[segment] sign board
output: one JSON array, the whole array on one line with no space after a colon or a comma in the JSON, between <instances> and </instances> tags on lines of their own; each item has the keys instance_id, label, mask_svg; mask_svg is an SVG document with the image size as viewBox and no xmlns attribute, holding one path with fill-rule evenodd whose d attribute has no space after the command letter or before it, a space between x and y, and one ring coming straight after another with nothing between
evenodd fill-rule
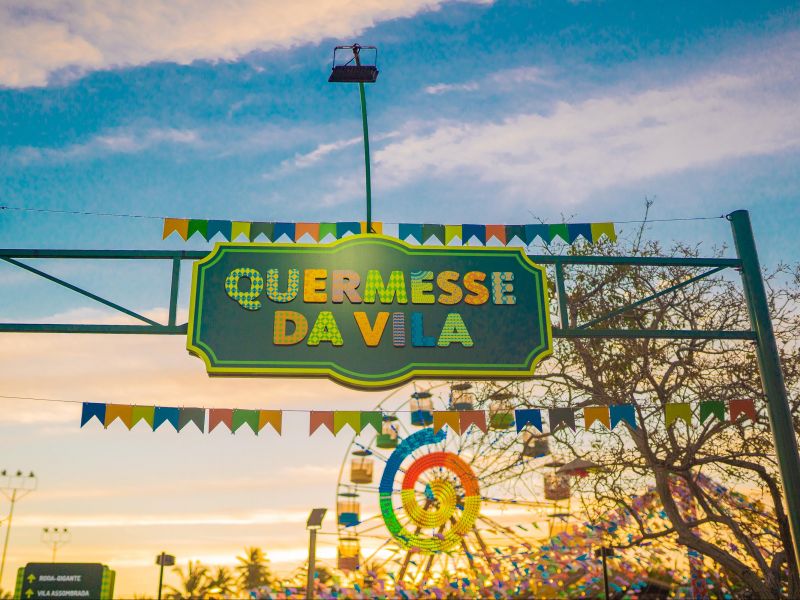
<instances>
[{"instance_id":1,"label":"sign board","mask_svg":"<svg viewBox=\"0 0 800 600\"><path fill-rule=\"evenodd\" d=\"M352 236L330 244L259 244L219 243L207 257L194 264L187 348L204 360L210 375L326 376L344 384L360 388L390 388L414 378L522 378L532 375L536 363L551 352L552 343L544 269L530 261L521 248L455 247L413 246L381 235Z\"/></svg>"},{"instance_id":2,"label":"sign board","mask_svg":"<svg viewBox=\"0 0 800 600\"><path fill-rule=\"evenodd\" d=\"M28 563L25 567L18 570L15 599L20 600L52 599L56 598L65 599L69 598L99 600L110 600L113 596L115 573L105 565L93 563Z\"/></svg>"}]
</instances>

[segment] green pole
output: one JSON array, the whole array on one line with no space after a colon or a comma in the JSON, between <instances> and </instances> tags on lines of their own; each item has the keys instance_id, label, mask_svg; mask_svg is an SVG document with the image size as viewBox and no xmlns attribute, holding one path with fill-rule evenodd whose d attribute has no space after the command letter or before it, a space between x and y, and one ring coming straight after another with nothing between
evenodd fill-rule
<instances>
[{"instance_id":1,"label":"green pole","mask_svg":"<svg viewBox=\"0 0 800 600\"><path fill-rule=\"evenodd\" d=\"M366 219L367 227L366 231L373 234L372 226L371 203L371 182L370 163L369 150L368 127L365 88L363 82L358 82L359 88L363 129L364 147L365 173L366 183Z\"/></svg>"},{"instance_id":2,"label":"green pole","mask_svg":"<svg viewBox=\"0 0 800 600\"><path fill-rule=\"evenodd\" d=\"M752 327L756 335L756 346L759 369L767 404L769 419L781 475L784 497L792 538L792 549L786 548L788 562L795 569L800 569L798 562L800 555L800 456L793 426L793 421L780 362L780 358L769 312L769 308L748 211L739 209L728 215L732 228L737 255L741 261L741 272L744 291Z\"/></svg>"},{"instance_id":3,"label":"green pole","mask_svg":"<svg viewBox=\"0 0 800 600\"><path fill-rule=\"evenodd\" d=\"M162 552L160 558L160 568L158 588L158 597L157 595L158 600L162 600L163 577L164 569L164 562L165 552Z\"/></svg>"},{"instance_id":4,"label":"green pole","mask_svg":"<svg viewBox=\"0 0 800 600\"><path fill-rule=\"evenodd\" d=\"M15 487L12 492L9 515L7 519L5 539L2 554L2 559L0 559L0 586L2 583L2 579L6 558L10 535L10 531L12 523L14 508L16 500L16 494L17 490Z\"/></svg>"}]
</instances>

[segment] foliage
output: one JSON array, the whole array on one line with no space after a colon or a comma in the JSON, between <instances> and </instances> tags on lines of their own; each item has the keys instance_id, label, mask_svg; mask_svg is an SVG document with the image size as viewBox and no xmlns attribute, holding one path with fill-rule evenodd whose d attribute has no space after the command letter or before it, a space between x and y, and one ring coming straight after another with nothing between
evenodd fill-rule
<instances>
[{"instance_id":1,"label":"foliage","mask_svg":"<svg viewBox=\"0 0 800 600\"><path fill-rule=\"evenodd\" d=\"M270 584L273 578L270 570L269 563L264 553L260 548L254 547L245 548L244 555L237 556L238 565L235 568L238 583L241 590L246 591Z\"/></svg>"},{"instance_id":2,"label":"foliage","mask_svg":"<svg viewBox=\"0 0 800 600\"><path fill-rule=\"evenodd\" d=\"M181 567L177 566L173 567L173 572L180 578L180 587L166 586L167 598L174 600L204 600L207 596L207 589L209 581L209 575L208 568L198 561L189 561L185 572Z\"/></svg>"},{"instance_id":3,"label":"foliage","mask_svg":"<svg viewBox=\"0 0 800 600\"><path fill-rule=\"evenodd\" d=\"M622 548L649 542L672 544L705 560L705 570L717 572L743 594L760 598L798 597L800 592L775 457L753 343L745 341L692 339L622 339L590 337L556 341L553 357L542 363L532 383L484 384L478 389L482 405L490 404L499 391L512 392L518 407L599 406L634 404L640 426L636 431L621 425L610 431L595 424L591 433L575 433L565 428L549 436L552 448L565 460L582 457L602 467L587 478L573 480L574 495L580 503L581 518L602 528L602 516L618 509L632 515L638 525L635 536L621 537L615 531L605 531L608 544ZM750 330L749 316L736 272L709 276L603 321L597 328ZM699 274L703 269L681 266L593 265L567 268L568 322L572 329ZM800 427L800 269L780 266L765 278L797 431ZM664 405L677 402L728 401L743 398L755 399L758 421L721 422L712 417L701 424L696 412L689 428L681 420L667 429L664 420ZM489 454L506 457L487 466L483 480L524 489L519 495L541 494L530 486L535 465L519 459L519 440ZM619 245L572 246L568 252L615 255L698 257L698 248L678 244L666 250L656 242L642 241L642 231L635 238ZM654 528L632 505L631 497L654 489L665 515L663 526ZM727 492L732 488L745 491L758 502L741 502ZM553 289L551 313L559 313ZM499 443L491 435L476 444ZM479 455L485 448L473 448Z\"/></svg>"}]
</instances>

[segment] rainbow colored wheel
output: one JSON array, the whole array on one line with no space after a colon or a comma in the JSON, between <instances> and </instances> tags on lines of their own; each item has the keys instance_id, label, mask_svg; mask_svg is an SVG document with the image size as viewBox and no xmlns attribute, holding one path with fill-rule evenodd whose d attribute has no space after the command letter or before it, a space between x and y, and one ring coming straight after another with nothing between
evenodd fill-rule
<instances>
[{"instance_id":1,"label":"rainbow colored wheel","mask_svg":"<svg viewBox=\"0 0 800 600\"><path fill-rule=\"evenodd\" d=\"M402 469L402 465L418 448L443 442L445 438L445 431L434 433L432 429L423 429L404 439L390 456L386 463L379 487L379 500L382 516L389 531L402 546L419 551L430 553L446 551L461 543L464 536L471 531L479 514L481 502L478 481L469 465L456 454L440 451L425 454ZM396 497L395 480L400 472L404 472L399 493L401 502L408 524L414 528L413 532L403 525L395 512L394 503Z\"/></svg>"}]
</instances>

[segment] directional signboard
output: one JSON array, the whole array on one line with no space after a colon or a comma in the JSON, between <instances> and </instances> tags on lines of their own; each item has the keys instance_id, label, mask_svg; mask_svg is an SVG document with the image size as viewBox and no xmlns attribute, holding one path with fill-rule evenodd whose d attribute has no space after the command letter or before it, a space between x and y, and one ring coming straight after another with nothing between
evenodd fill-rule
<instances>
[{"instance_id":1,"label":"directional signboard","mask_svg":"<svg viewBox=\"0 0 800 600\"><path fill-rule=\"evenodd\" d=\"M97 600L109 600L113 598L115 572L104 565L93 563L29 563L18 571L15 599L20 600L52 599L57 598L65 599L69 598Z\"/></svg>"},{"instance_id":2,"label":"directional signboard","mask_svg":"<svg viewBox=\"0 0 800 600\"><path fill-rule=\"evenodd\" d=\"M359 388L388 388L415 378L529 378L539 360L551 353L552 343L544 269L530 261L521 248L449 247L414 246L380 235L355 236L330 244L218 244L210 255L194 265L187 349L204 359L211 375L248 375L327 376L339 382Z\"/></svg>"}]
</instances>

